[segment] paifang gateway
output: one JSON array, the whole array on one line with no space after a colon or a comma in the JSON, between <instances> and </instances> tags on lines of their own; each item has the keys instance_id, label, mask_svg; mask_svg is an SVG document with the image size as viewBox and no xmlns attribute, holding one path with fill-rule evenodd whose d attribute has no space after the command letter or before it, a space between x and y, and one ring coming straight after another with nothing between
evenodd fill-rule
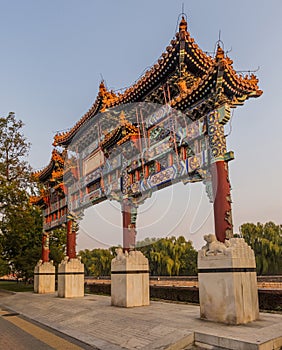
<instances>
[{"instance_id":1,"label":"paifang gateway","mask_svg":"<svg viewBox=\"0 0 282 350\"><path fill-rule=\"evenodd\" d=\"M233 232L228 162L234 158L233 151L227 152L224 125L229 122L232 108L243 105L246 100L252 97L259 97L262 93L258 86L258 78L253 74L242 76L233 69L233 62L226 54L218 41L216 51L212 56L202 51L188 32L186 19L182 17L178 32L156 64L146 72L138 81L121 93L108 91L103 80L95 101L89 110L69 131L56 134L53 142L54 148L49 164L42 170L34 173L35 178L43 185L40 195L31 198L32 204L39 205L43 211L42 262L49 262L49 235L52 230L61 226L67 228L67 257L76 258L76 244L77 218L82 216L84 209L107 199L120 201L123 227L123 249L128 250L135 247L137 209L153 192L180 181L187 183L202 181L214 207L215 235L220 242L233 236Z\"/></svg>"}]
</instances>

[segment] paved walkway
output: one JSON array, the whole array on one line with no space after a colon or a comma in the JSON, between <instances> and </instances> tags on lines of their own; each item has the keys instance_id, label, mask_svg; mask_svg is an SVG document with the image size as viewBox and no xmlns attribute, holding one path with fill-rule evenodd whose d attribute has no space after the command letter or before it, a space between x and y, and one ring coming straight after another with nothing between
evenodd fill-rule
<instances>
[{"instance_id":1,"label":"paved walkway","mask_svg":"<svg viewBox=\"0 0 282 350\"><path fill-rule=\"evenodd\" d=\"M84 342L103 350L138 349L148 350L159 349L184 349L195 340L199 342L216 346L222 346L228 349L279 349L280 343L282 346L282 315L262 313L259 320L250 324L238 326L228 326L205 321L199 319L199 307L193 305L159 302L151 302L150 306L134 308L119 308L110 306L110 297L97 295L87 295L83 298L71 299L58 298L55 294L49 295L43 295L31 293L17 293L15 294L1 297L0 303L3 308L16 312Z\"/></svg>"},{"instance_id":2,"label":"paved walkway","mask_svg":"<svg viewBox=\"0 0 282 350\"><path fill-rule=\"evenodd\" d=\"M8 311L4 311L0 309L0 349L7 350L55 350L88 350L93 349L93 346L88 345L53 329L54 328L47 327L41 324L16 313L12 313Z\"/></svg>"}]
</instances>

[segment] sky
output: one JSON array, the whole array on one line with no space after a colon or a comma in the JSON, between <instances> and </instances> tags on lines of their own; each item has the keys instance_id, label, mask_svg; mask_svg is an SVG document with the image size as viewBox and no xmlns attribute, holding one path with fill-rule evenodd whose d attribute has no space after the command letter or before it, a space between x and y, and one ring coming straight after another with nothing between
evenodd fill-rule
<instances>
[{"instance_id":1,"label":"sky","mask_svg":"<svg viewBox=\"0 0 282 350\"><path fill-rule=\"evenodd\" d=\"M149 67L157 61L176 33L178 18L182 10L182 2L188 19L188 30L202 50L213 52L219 35L229 56L234 62L234 68L240 71L257 70L260 88L265 92L260 98L247 101L244 106L236 109L227 130L231 132L227 140L228 150L235 151L235 160L230 163L230 175L232 190L234 228L237 233L240 225L246 222L262 222L273 221L281 224L282 198L281 176L282 172L281 150L282 142L281 137L282 123L280 102L282 94L281 44L282 26L281 16L282 4L280 0L261 1L197 0L182 1L154 0L133 1L57 0L19 0L9 1L0 0L0 41L1 53L0 76L0 116L6 116L12 110L25 124L24 133L32 145L29 160L35 170L48 164L52 149L52 141L56 132L72 127L91 106L95 99L101 79L105 79L108 88L117 89L129 86ZM214 232L212 205L207 201L203 184L179 185L155 193L140 209L137 221L138 233L137 239L153 236L158 237L176 235L182 235L192 240L198 249L203 243L202 235ZM121 243L121 217L119 203L105 202L86 210L78 238L78 249L104 247Z\"/></svg>"}]
</instances>

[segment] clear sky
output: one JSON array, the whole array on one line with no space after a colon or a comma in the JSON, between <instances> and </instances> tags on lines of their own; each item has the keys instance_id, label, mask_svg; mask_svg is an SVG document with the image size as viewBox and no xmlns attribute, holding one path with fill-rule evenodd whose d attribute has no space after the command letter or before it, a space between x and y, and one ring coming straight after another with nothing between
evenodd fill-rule
<instances>
[{"instance_id":1,"label":"clear sky","mask_svg":"<svg viewBox=\"0 0 282 350\"><path fill-rule=\"evenodd\" d=\"M233 60L235 70L255 70L260 67L256 73L260 80L259 86L265 92L260 98L247 101L244 107L236 108L232 121L232 130L228 140L228 149L235 151L235 160L230 164L235 232L243 222L265 222L270 220L281 224L282 198L281 176L282 172L281 150L282 142L280 134L282 129L281 107L282 85L282 71L281 66L282 4L280 0L261 1L195 0L183 1L145 0L141 1L47 0L18 0L8 1L0 0L0 41L1 53L0 76L0 112L3 116L12 110L25 124L25 133L32 144L29 160L35 169L41 168L49 162L53 136L56 131L70 128L88 110L95 99L102 74L109 88L117 89L130 85L150 66L157 60L175 34L177 22L183 2L188 19L188 29L200 47L205 51L213 51L220 31L225 50L230 50L229 55ZM184 235L195 242L196 247L202 244L202 234L213 232L213 217L212 208L205 196L205 190L201 184L184 186L180 184L158 193L142 208L137 222L139 239L149 236ZM103 203L87 211L78 240L78 248L92 248L100 244L95 239L109 245L119 243L121 239L121 218L117 203Z\"/></svg>"}]
</instances>

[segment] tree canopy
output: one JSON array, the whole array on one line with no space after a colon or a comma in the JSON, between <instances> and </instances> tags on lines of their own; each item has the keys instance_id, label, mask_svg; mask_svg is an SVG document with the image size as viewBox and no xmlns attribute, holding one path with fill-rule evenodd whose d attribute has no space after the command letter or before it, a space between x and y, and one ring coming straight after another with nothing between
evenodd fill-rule
<instances>
[{"instance_id":1,"label":"tree canopy","mask_svg":"<svg viewBox=\"0 0 282 350\"><path fill-rule=\"evenodd\" d=\"M31 206L29 200L30 195L38 185L32 180L31 173L31 166L27 163L27 158L30 146L23 133L23 122L16 119L14 113L10 113L7 117L0 117L0 227L0 276L9 272L16 273L19 277L32 277L34 268L41 255L42 227L42 214L39 208ZM65 244L65 234L63 228L52 232L50 236L51 258L57 263L63 259Z\"/></svg>"},{"instance_id":2,"label":"tree canopy","mask_svg":"<svg viewBox=\"0 0 282 350\"><path fill-rule=\"evenodd\" d=\"M163 275L167 276L176 275L195 275L197 272L197 253L193 246L191 241L187 241L183 236L177 237L179 238L173 237L159 239L155 238L146 238L145 240L137 242L137 249L143 252L144 255L148 258L149 262L150 274L159 276ZM99 249L99 248L91 250L87 249L79 252L83 263L85 264L86 274L90 276L109 276L111 272L111 261L115 255L115 247L111 247L110 249Z\"/></svg>"},{"instance_id":3,"label":"tree canopy","mask_svg":"<svg viewBox=\"0 0 282 350\"><path fill-rule=\"evenodd\" d=\"M92 250L86 249L82 251L80 251L78 255L81 257L81 261L84 262L86 275L98 277L99 276L109 276L111 272L111 261L114 256L113 252L109 249L101 249L97 248Z\"/></svg>"},{"instance_id":4,"label":"tree canopy","mask_svg":"<svg viewBox=\"0 0 282 350\"><path fill-rule=\"evenodd\" d=\"M182 235L177 238L173 236L174 237L170 237L159 239L153 238L150 243L149 238L137 244L140 248L140 249L149 260L150 274L153 275L164 275L168 276L175 275L173 276L184 275L197 275L197 251L195 250L191 241L187 241Z\"/></svg>"},{"instance_id":5,"label":"tree canopy","mask_svg":"<svg viewBox=\"0 0 282 350\"><path fill-rule=\"evenodd\" d=\"M23 125L22 121L16 119L14 113L10 113L7 117L0 117L0 216L0 236L1 258L5 263L4 265L20 275L31 275L31 270L30 263L34 263L34 259L38 260L38 253L40 257L41 214L38 209L32 207L29 203L29 195L31 188L31 168L26 160L29 151L30 145L27 141L22 131Z\"/></svg>"},{"instance_id":6,"label":"tree canopy","mask_svg":"<svg viewBox=\"0 0 282 350\"><path fill-rule=\"evenodd\" d=\"M0 190L0 214L4 215L13 208L17 207L21 202L26 200L28 196L27 190L30 183L30 176L31 168L26 160L30 146L22 132L23 125L22 121L16 119L14 113L10 113L7 117L0 117L0 179L1 183Z\"/></svg>"},{"instance_id":7,"label":"tree canopy","mask_svg":"<svg viewBox=\"0 0 282 350\"><path fill-rule=\"evenodd\" d=\"M268 222L264 224L259 223L255 224L251 223L247 223L243 224L240 228L241 234L247 243L251 246L254 251L256 259L257 273L259 275L263 275L282 274L282 225L277 225L272 222Z\"/></svg>"}]
</instances>

